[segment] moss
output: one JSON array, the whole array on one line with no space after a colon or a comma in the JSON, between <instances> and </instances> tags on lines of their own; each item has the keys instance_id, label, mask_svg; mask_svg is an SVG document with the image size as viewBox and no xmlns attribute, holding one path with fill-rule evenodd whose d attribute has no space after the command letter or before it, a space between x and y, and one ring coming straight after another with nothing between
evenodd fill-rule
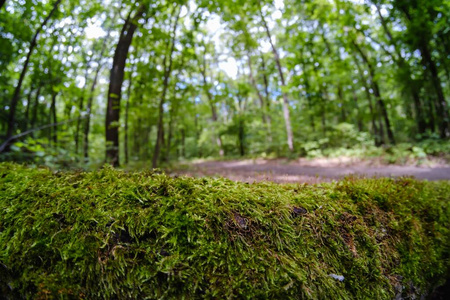
<instances>
[{"instance_id":1,"label":"moss","mask_svg":"<svg viewBox=\"0 0 450 300\"><path fill-rule=\"evenodd\" d=\"M421 182L410 178L392 179L366 179L350 177L340 182L317 185L279 185L271 183L245 184L224 179L172 177L154 172L127 173L106 167L96 172L53 172L47 169L32 169L16 164L2 163L0 169L0 291L11 299L20 297L35 298L229 298L392 299L397 295L424 294L445 281L449 273L449 206L450 182ZM330 274L343 275L344 281L335 280Z\"/></svg>"}]
</instances>

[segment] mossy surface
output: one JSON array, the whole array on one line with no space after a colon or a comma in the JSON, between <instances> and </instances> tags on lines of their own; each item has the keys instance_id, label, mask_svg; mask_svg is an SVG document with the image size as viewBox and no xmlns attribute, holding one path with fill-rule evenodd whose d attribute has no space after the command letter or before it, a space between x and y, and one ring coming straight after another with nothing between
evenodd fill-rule
<instances>
[{"instance_id":1,"label":"mossy surface","mask_svg":"<svg viewBox=\"0 0 450 300\"><path fill-rule=\"evenodd\" d=\"M392 179L368 179L348 178L340 182L317 185L279 185L271 183L245 184L224 179L171 177L153 172L128 173L107 168L94 172L53 172L47 169L30 169L17 164L3 163L0 167L0 292L7 298L74 298L97 299L160 298L339 299L391 299L398 295L425 294L448 278L450 233L449 217L450 182L421 182L410 178ZM343 276L343 281L336 280L331 274Z\"/></svg>"}]
</instances>

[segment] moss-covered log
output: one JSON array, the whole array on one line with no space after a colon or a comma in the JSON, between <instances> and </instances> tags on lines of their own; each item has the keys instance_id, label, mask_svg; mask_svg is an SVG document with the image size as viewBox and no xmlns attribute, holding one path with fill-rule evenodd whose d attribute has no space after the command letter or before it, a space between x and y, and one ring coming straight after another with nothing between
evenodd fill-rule
<instances>
[{"instance_id":1,"label":"moss-covered log","mask_svg":"<svg viewBox=\"0 0 450 300\"><path fill-rule=\"evenodd\" d=\"M174 178L153 172L128 173L107 168L94 172L53 172L47 169L31 169L15 164L0 164L0 292L7 298L79 298L94 299L117 298L241 298L298 299L389 299L410 294L423 295L445 281L449 273L449 205L450 182L421 182L410 178L392 179L368 179L348 178L340 182L317 185L279 185L271 183L245 184L223 179Z\"/></svg>"}]
</instances>

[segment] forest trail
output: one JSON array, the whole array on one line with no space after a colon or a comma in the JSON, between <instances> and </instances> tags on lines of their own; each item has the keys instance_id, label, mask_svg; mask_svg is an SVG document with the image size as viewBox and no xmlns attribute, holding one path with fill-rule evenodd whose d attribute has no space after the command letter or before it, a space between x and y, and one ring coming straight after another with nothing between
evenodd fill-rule
<instances>
[{"instance_id":1,"label":"forest trail","mask_svg":"<svg viewBox=\"0 0 450 300\"><path fill-rule=\"evenodd\" d=\"M250 159L248 160L212 161L202 161L190 163L187 169L173 171L173 174L199 177L204 176L222 176L237 181L249 182L262 181L271 181L279 183L315 183L334 180L344 177L351 174L364 175L368 177L389 177L412 176L422 180L450 180L450 165L440 165L432 167L405 166L393 165L370 165L359 162L347 162L328 160L316 160L312 161L302 160L295 161L281 160Z\"/></svg>"}]
</instances>

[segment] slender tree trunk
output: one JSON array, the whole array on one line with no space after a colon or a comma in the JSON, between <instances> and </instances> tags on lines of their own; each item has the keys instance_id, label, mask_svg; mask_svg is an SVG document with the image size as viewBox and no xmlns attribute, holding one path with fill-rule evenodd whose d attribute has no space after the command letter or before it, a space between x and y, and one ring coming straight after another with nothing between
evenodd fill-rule
<instances>
[{"instance_id":1,"label":"slender tree trunk","mask_svg":"<svg viewBox=\"0 0 450 300\"><path fill-rule=\"evenodd\" d=\"M300 59L303 70L303 79L305 87L304 90L306 94L307 103L309 112L310 120L310 124L313 131L314 132L316 131L313 111L313 106L311 97L312 93L310 83L307 75L306 74L306 64L303 57L303 52L301 55L301 59Z\"/></svg>"},{"instance_id":2,"label":"slender tree trunk","mask_svg":"<svg viewBox=\"0 0 450 300\"><path fill-rule=\"evenodd\" d=\"M267 107L265 103L264 99L257 85L256 80L253 74L253 70L252 66L251 57L249 53L248 56L248 61L249 69L250 73L249 74L251 82L257 94L261 106L262 118L263 123L266 125L268 132L267 139L270 144L272 141L271 127L270 120L269 116L267 115L266 108Z\"/></svg>"},{"instance_id":3,"label":"slender tree trunk","mask_svg":"<svg viewBox=\"0 0 450 300\"><path fill-rule=\"evenodd\" d=\"M261 65L264 88L265 102L264 100L265 106L266 118L268 133L268 144L272 144L273 139L272 134L272 123L270 111L270 100L269 89L269 85L266 72L266 68L265 61L263 53L261 53Z\"/></svg>"},{"instance_id":4,"label":"slender tree trunk","mask_svg":"<svg viewBox=\"0 0 450 300\"><path fill-rule=\"evenodd\" d=\"M435 132L436 128L435 113L432 101L430 100L427 101L428 107L428 114L427 114L429 118L428 122L428 126L432 132Z\"/></svg>"},{"instance_id":5,"label":"slender tree trunk","mask_svg":"<svg viewBox=\"0 0 450 300\"><path fill-rule=\"evenodd\" d=\"M125 130L124 144L125 164L128 164L129 160L128 141L129 121L129 110L131 95L131 88L132 84L133 70L131 70L129 78L128 87L127 97L125 109L125 126L124 130Z\"/></svg>"},{"instance_id":6,"label":"slender tree trunk","mask_svg":"<svg viewBox=\"0 0 450 300\"><path fill-rule=\"evenodd\" d=\"M81 124L81 118L80 118L84 108L83 109L84 96L82 95L80 95L78 105L78 118L76 124L75 137L74 135L75 141L75 153L78 154L79 150L79 144L80 140L79 139ZM87 80L87 75L86 78Z\"/></svg>"},{"instance_id":7,"label":"slender tree trunk","mask_svg":"<svg viewBox=\"0 0 450 300\"><path fill-rule=\"evenodd\" d=\"M347 122L347 112L346 114L344 99L343 92L342 88L340 84L338 84L337 89L338 99L339 97L341 108L341 122Z\"/></svg>"},{"instance_id":8,"label":"slender tree trunk","mask_svg":"<svg viewBox=\"0 0 450 300\"><path fill-rule=\"evenodd\" d=\"M176 120L178 112L178 101L176 97L176 84L173 85L172 96L173 94L172 99L170 111L169 129L166 148L167 149L165 157L165 161L169 164L172 145L173 129L174 128L176 124ZM183 59L178 67L178 71L176 76L175 77L179 82L179 77L183 69L184 61L184 59ZM177 154L179 154L178 152L177 150Z\"/></svg>"},{"instance_id":9,"label":"slender tree trunk","mask_svg":"<svg viewBox=\"0 0 450 300\"><path fill-rule=\"evenodd\" d=\"M30 126L31 128L35 127L35 126L37 119L37 114L39 103L39 99L42 86L41 85L39 86L34 99L35 99L33 107L32 116Z\"/></svg>"},{"instance_id":10,"label":"slender tree trunk","mask_svg":"<svg viewBox=\"0 0 450 300\"><path fill-rule=\"evenodd\" d=\"M385 33L387 36L391 45L393 46L397 57L389 53L392 58L397 64L400 70L405 73L405 77L407 78L407 87L410 91L414 102L414 106L417 123L417 128L419 133L424 133L426 129L425 119L423 114L421 102L420 98L419 93L421 86L417 87L418 82L415 82L412 78L410 67L404 59L401 54L401 52L396 42L395 41L389 28L387 22L381 13L380 7L375 2L375 6L383 28Z\"/></svg>"},{"instance_id":11,"label":"slender tree trunk","mask_svg":"<svg viewBox=\"0 0 450 300\"><path fill-rule=\"evenodd\" d=\"M28 128L29 120L29 113L31 105L32 97L33 87L31 87L27 97L27 102L25 114L24 127L25 132Z\"/></svg>"},{"instance_id":12,"label":"slender tree trunk","mask_svg":"<svg viewBox=\"0 0 450 300\"><path fill-rule=\"evenodd\" d=\"M167 140L166 152L165 159L165 160L168 164L170 160L170 155L172 144L173 135L174 119L173 112L171 112L171 114L169 122L169 126L168 131L169 129Z\"/></svg>"},{"instance_id":13,"label":"slender tree trunk","mask_svg":"<svg viewBox=\"0 0 450 300\"><path fill-rule=\"evenodd\" d=\"M186 135L186 131L184 127L180 129L181 133L181 141L182 145L181 152L181 157L184 158L186 157L186 153L185 149L186 151L185 143Z\"/></svg>"},{"instance_id":14,"label":"slender tree trunk","mask_svg":"<svg viewBox=\"0 0 450 300\"><path fill-rule=\"evenodd\" d=\"M33 50L34 50L37 44L37 40L39 35L57 9L58 5L60 4L61 0L57 0L53 5L53 7L51 11L40 26L33 37L29 47L28 53L22 70L20 74L19 80L16 87L10 104L8 120L8 127L6 137L7 140L12 136L15 128L15 123L17 104L20 98L21 89L27 70Z\"/></svg>"},{"instance_id":15,"label":"slender tree trunk","mask_svg":"<svg viewBox=\"0 0 450 300\"><path fill-rule=\"evenodd\" d=\"M119 166L119 133L120 111L121 90L123 82L125 65L131 43L135 32L137 28L137 23L141 18L146 10L146 5L141 5L134 17L131 17L131 12L127 18L121 32L114 56L111 70L106 115L105 125L106 137L106 161L114 166Z\"/></svg>"},{"instance_id":16,"label":"slender tree trunk","mask_svg":"<svg viewBox=\"0 0 450 300\"><path fill-rule=\"evenodd\" d=\"M245 134L244 121L242 116L239 116L239 124L238 128L239 144L240 155L241 157L245 156Z\"/></svg>"},{"instance_id":17,"label":"slender tree trunk","mask_svg":"<svg viewBox=\"0 0 450 300\"><path fill-rule=\"evenodd\" d=\"M291 124L289 108L289 103L286 91L285 92L286 85L282 69L281 64L280 58L277 49L273 43L270 31L263 15L262 11L260 9L260 14L262 21L264 27L273 52L276 63L280 78L282 87L283 103L283 116L284 116L287 135L287 142L290 152L294 152L294 147L293 134Z\"/></svg>"},{"instance_id":18,"label":"slender tree trunk","mask_svg":"<svg viewBox=\"0 0 450 300\"><path fill-rule=\"evenodd\" d=\"M56 107L56 100L58 93L54 92L52 92L52 97L50 111L53 122L48 122L51 123L59 123L57 122ZM57 128L55 127L53 127L53 131L52 138L55 145L56 147L57 143Z\"/></svg>"},{"instance_id":19,"label":"slender tree trunk","mask_svg":"<svg viewBox=\"0 0 450 300\"><path fill-rule=\"evenodd\" d=\"M372 101L372 99L367 82L361 67L356 57L354 57L354 60L361 78L360 79L363 85L366 95L368 101L371 118L372 128L374 136L374 143L376 147L380 146L385 143L384 140L384 135L382 131L378 127L376 123L377 119L377 114L375 111Z\"/></svg>"},{"instance_id":20,"label":"slender tree trunk","mask_svg":"<svg viewBox=\"0 0 450 300\"><path fill-rule=\"evenodd\" d=\"M202 75L203 79L203 84L208 100L211 109L212 115L212 122L216 124L218 120L218 118L215 105L211 94L208 88L208 85L206 77L206 61L205 57L206 51L206 47L205 50L203 61L203 68L200 68L201 70ZM224 156L224 152L222 140L220 134L217 134L216 142L219 148L219 154L222 158Z\"/></svg>"},{"instance_id":21,"label":"slender tree trunk","mask_svg":"<svg viewBox=\"0 0 450 300\"><path fill-rule=\"evenodd\" d=\"M449 131L448 113L448 109L447 105L441 84L439 76L437 67L433 59L426 43L422 42L420 49L422 58L423 65L429 69L431 75L432 83L436 92L437 98L435 102L436 110L440 122L439 126L441 138L445 138L449 136L450 132Z\"/></svg>"},{"instance_id":22,"label":"slender tree trunk","mask_svg":"<svg viewBox=\"0 0 450 300\"><path fill-rule=\"evenodd\" d=\"M361 133L364 129L361 114L358 103L358 99L357 94L354 88L354 86L352 86L352 93L354 104L354 106L356 110L356 123L358 127L358 129Z\"/></svg>"},{"instance_id":23,"label":"slender tree trunk","mask_svg":"<svg viewBox=\"0 0 450 300\"><path fill-rule=\"evenodd\" d=\"M245 156L245 113L247 105L246 106L247 101L246 100L247 98L242 99L241 92L239 88L238 89L238 93L237 97L238 101L238 110L237 114L238 122L238 141L239 153L241 157ZM238 71L238 75L239 77L239 73Z\"/></svg>"},{"instance_id":24,"label":"slender tree trunk","mask_svg":"<svg viewBox=\"0 0 450 300\"><path fill-rule=\"evenodd\" d=\"M91 60L92 60L93 54L92 54L85 60L86 70L85 69L84 80L83 91L79 98L78 107L78 117L76 125L75 138L75 153L77 154L79 153L80 137L80 132L82 120L81 115L83 113L84 107L84 103L85 93L84 91L86 88L89 77L89 68Z\"/></svg>"},{"instance_id":25,"label":"slender tree trunk","mask_svg":"<svg viewBox=\"0 0 450 300\"><path fill-rule=\"evenodd\" d=\"M253 87L254 88L260 102L261 109L262 115L262 119L263 123L266 123L267 121L266 117L264 100L262 95L261 92L260 92L253 74L253 69L252 65L251 56L249 52L248 54L248 58L249 74L250 80Z\"/></svg>"},{"instance_id":26,"label":"slender tree trunk","mask_svg":"<svg viewBox=\"0 0 450 300\"><path fill-rule=\"evenodd\" d=\"M173 55L175 48L176 30L178 26L178 22L181 10L181 7L180 7L177 14L174 25L172 33L170 52L165 55L163 64L165 69L164 76L163 85L163 89L159 104L159 116L157 130L157 137L152 160L152 167L155 168L157 167L162 143L163 143L163 135L164 137L163 128L164 124L163 121L164 111L164 107L165 99L168 87L170 75L171 75L173 60ZM168 66L166 66L166 61L168 57L169 61Z\"/></svg>"},{"instance_id":27,"label":"slender tree trunk","mask_svg":"<svg viewBox=\"0 0 450 300\"><path fill-rule=\"evenodd\" d=\"M375 72L373 67L366 55L355 41L353 41L353 45L354 45L356 49L360 54L368 68L369 72L369 76L371 81L374 94L377 100L378 105L381 113L384 120L389 140L390 140L391 144L395 144L395 140L385 104L381 96L379 87L378 83L375 79Z\"/></svg>"},{"instance_id":28,"label":"slender tree trunk","mask_svg":"<svg viewBox=\"0 0 450 300\"><path fill-rule=\"evenodd\" d=\"M83 140L84 138L83 149L83 154L86 162L89 158L89 141L90 123L92 112L92 107L94 94L98 80L98 77L103 66L102 61L104 54L106 50L107 42L110 35L111 27L104 38L99 58L98 59L98 63L92 83L90 88L89 95L87 103L86 112L87 113L85 122L84 127ZM128 162L127 158L125 162ZM87 81L87 75L86 78Z\"/></svg>"}]
</instances>

